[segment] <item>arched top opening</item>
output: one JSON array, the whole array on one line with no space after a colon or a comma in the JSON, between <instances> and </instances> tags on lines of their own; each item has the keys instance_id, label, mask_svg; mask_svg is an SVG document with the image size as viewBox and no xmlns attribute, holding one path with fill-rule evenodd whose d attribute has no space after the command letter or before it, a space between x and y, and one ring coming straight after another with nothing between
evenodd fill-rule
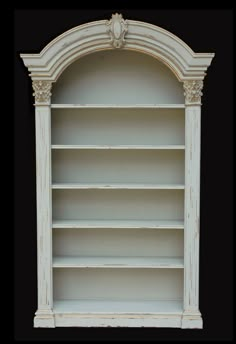
<instances>
[{"instance_id":1,"label":"arched top opening","mask_svg":"<svg viewBox=\"0 0 236 344\"><path fill-rule=\"evenodd\" d=\"M59 103L100 104L112 103L115 104L141 104L172 103L176 104L184 102L183 88L173 73L162 63L150 56L133 51L123 50L115 51L111 50L109 51L103 51L85 56L71 64L61 75L53 87L52 96L52 103Z\"/></svg>"},{"instance_id":2,"label":"arched top opening","mask_svg":"<svg viewBox=\"0 0 236 344\"><path fill-rule=\"evenodd\" d=\"M77 59L83 56L103 50L115 50L119 49L130 50L135 50L154 57L170 68L171 71L175 74L179 81L189 80L190 79L201 80L205 77L205 72L210 64L214 54L210 53L194 53L191 48L180 39L171 33L157 26L151 24L138 21L128 20L124 20L121 15L116 14L112 16L112 20L102 20L89 23L78 26L64 33L53 40L38 54L21 54L24 63L30 72L30 75L33 80L47 80L55 82L66 68Z\"/></svg>"}]
</instances>

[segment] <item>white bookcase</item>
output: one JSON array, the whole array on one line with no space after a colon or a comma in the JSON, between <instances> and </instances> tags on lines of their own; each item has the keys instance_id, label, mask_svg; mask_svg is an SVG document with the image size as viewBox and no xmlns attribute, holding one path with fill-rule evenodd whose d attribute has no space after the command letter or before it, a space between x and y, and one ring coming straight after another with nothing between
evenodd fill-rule
<instances>
[{"instance_id":1,"label":"white bookcase","mask_svg":"<svg viewBox=\"0 0 236 344\"><path fill-rule=\"evenodd\" d=\"M36 114L37 194L38 275L38 308L34 321L34 327L77 326L97 326L202 328L202 320L198 305L199 253L200 118L201 94L205 72L215 54L195 54L185 43L169 32L147 23L123 19L121 15L115 14L110 21L98 21L79 26L58 37L46 46L40 54L21 54L33 80Z\"/></svg>"}]
</instances>

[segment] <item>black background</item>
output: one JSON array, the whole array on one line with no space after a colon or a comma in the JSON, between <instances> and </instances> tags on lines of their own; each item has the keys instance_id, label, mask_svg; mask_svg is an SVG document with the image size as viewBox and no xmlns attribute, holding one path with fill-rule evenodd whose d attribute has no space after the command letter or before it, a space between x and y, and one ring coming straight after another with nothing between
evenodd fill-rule
<instances>
[{"instance_id":1,"label":"black background","mask_svg":"<svg viewBox=\"0 0 236 344\"><path fill-rule=\"evenodd\" d=\"M232 339L232 289L232 236L233 232L232 217L232 198L233 176L232 156L233 126L232 96L233 44L232 36L233 14L231 10L186 10L130 9L114 8L116 9L32 10L14 10L14 107L15 111L14 124L14 195L15 207L14 216L15 230L14 234L15 244L15 297L14 306L15 321L14 332L16 340L99 340L104 341L119 340L159 340L164 339L175 340L214 339ZM215 52L215 56L205 78L202 101L201 168L201 218L200 261L200 309L203 315L204 330L196 330L137 328L77 328L33 329L33 313L37 310L36 212L35 144L34 112L31 81L18 53L38 53L54 38L68 29L87 22L104 19L110 19L111 14L116 12L122 13L124 18L152 23L172 32L186 43L196 52Z\"/></svg>"}]
</instances>

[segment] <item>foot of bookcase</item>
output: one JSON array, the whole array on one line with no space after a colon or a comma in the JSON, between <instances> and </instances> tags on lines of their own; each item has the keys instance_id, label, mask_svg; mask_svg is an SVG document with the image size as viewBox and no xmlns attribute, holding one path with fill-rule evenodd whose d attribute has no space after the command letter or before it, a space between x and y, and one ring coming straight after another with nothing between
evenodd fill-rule
<instances>
[{"instance_id":1,"label":"foot of bookcase","mask_svg":"<svg viewBox=\"0 0 236 344\"><path fill-rule=\"evenodd\" d=\"M55 326L55 322L54 315L52 311L39 311L39 310L35 313L34 322L34 326L35 328L42 327L54 328Z\"/></svg>"},{"instance_id":2,"label":"foot of bookcase","mask_svg":"<svg viewBox=\"0 0 236 344\"><path fill-rule=\"evenodd\" d=\"M191 312L184 312L182 318L182 329L202 329L203 327L203 321L201 315L201 313L199 312L189 313Z\"/></svg>"}]
</instances>

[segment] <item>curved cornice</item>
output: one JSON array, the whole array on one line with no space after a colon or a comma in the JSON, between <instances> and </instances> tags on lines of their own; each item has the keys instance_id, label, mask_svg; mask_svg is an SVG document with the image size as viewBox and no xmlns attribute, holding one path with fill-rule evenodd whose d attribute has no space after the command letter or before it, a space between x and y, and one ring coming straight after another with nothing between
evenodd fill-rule
<instances>
[{"instance_id":1,"label":"curved cornice","mask_svg":"<svg viewBox=\"0 0 236 344\"><path fill-rule=\"evenodd\" d=\"M209 65L214 55L213 53L194 53L190 47L175 35L159 27L145 22L130 20L124 20L121 15L115 14L110 21L106 20L95 21L78 26L65 32L53 40L38 54L20 54L23 60L25 65L28 69L33 80L48 80L55 82L64 70L73 62L82 56L102 50L119 49L124 49L138 51L153 56L168 66L180 81L189 80L189 79L202 80Z\"/></svg>"}]
</instances>

